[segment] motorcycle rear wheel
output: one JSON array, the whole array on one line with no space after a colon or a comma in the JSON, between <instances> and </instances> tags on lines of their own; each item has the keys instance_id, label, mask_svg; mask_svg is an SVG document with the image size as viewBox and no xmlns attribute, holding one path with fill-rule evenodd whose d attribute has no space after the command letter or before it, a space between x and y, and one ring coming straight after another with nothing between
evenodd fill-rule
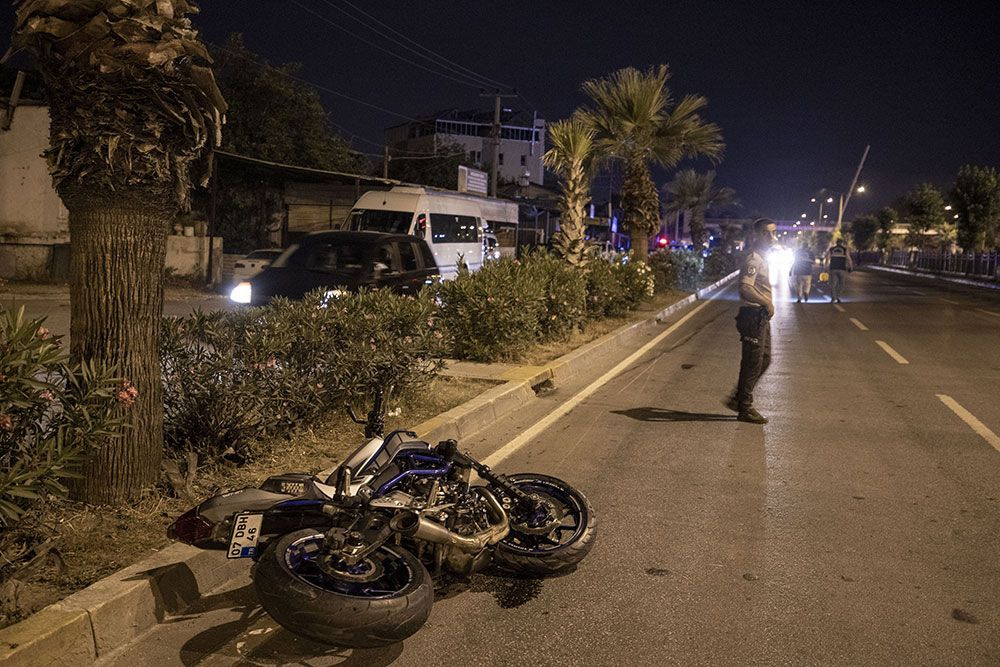
<instances>
[{"instance_id":1,"label":"motorcycle rear wheel","mask_svg":"<svg viewBox=\"0 0 1000 667\"><path fill-rule=\"evenodd\" d=\"M323 534L315 529L304 529L284 535L271 543L254 566L253 581L258 598L264 608L278 623L291 632L321 643L352 648L372 648L399 642L415 633L427 621L433 602L433 589L430 576L423 564L408 551L397 546L383 545L361 565L357 575L334 576L317 565L317 558L322 552ZM362 571L367 567L378 576L368 582Z\"/></svg>"},{"instance_id":2,"label":"motorcycle rear wheel","mask_svg":"<svg viewBox=\"0 0 1000 667\"><path fill-rule=\"evenodd\" d=\"M593 507L582 493L560 479L542 474L523 473L506 476L509 481L527 493L536 495L552 504L563 518L551 532L541 534L517 531L518 517L512 516L510 533L496 546L494 557L501 565L516 571L539 576L555 575L570 569L581 561L593 547L596 536L597 522Z\"/></svg>"}]
</instances>

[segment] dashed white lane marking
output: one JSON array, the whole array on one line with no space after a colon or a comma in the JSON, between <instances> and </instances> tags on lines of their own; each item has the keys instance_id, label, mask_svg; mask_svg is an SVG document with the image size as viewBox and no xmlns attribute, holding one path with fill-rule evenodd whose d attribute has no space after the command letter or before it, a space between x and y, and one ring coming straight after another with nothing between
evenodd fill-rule
<instances>
[{"instance_id":1,"label":"dashed white lane marking","mask_svg":"<svg viewBox=\"0 0 1000 667\"><path fill-rule=\"evenodd\" d=\"M834 308L840 312L842 313L846 312L844 308L840 305L838 304L834 304Z\"/></svg>"},{"instance_id":2,"label":"dashed white lane marking","mask_svg":"<svg viewBox=\"0 0 1000 667\"><path fill-rule=\"evenodd\" d=\"M889 344L881 340L875 340L876 344L880 346L883 350L899 364L909 364L909 361L892 348Z\"/></svg>"},{"instance_id":3,"label":"dashed white lane marking","mask_svg":"<svg viewBox=\"0 0 1000 667\"><path fill-rule=\"evenodd\" d=\"M940 400L979 435L984 439L995 449L1000 453L1000 437L990 429L971 413L951 397L944 394L935 394Z\"/></svg>"},{"instance_id":4,"label":"dashed white lane marking","mask_svg":"<svg viewBox=\"0 0 1000 667\"><path fill-rule=\"evenodd\" d=\"M939 300L943 301L952 305L961 305L961 303L947 298L941 297L937 297L939 298Z\"/></svg>"},{"instance_id":5,"label":"dashed white lane marking","mask_svg":"<svg viewBox=\"0 0 1000 667\"><path fill-rule=\"evenodd\" d=\"M977 311L994 316L995 317L1000 317L1000 313L981 308L976 308Z\"/></svg>"},{"instance_id":6,"label":"dashed white lane marking","mask_svg":"<svg viewBox=\"0 0 1000 667\"><path fill-rule=\"evenodd\" d=\"M925 296L925 293L921 291L913 289L911 289L911 292L917 295L921 296Z\"/></svg>"},{"instance_id":7,"label":"dashed white lane marking","mask_svg":"<svg viewBox=\"0 0 1000 667\"><path fill-rule=\"evenodd\" d=\"M560 418L565 415L608 382L652 349L664 339L673 333L693 316L713 301L709 300L694 309L647 343L642 347L557 408L543 417L531 427L481 461L487 466L494 467L508 457L530 442Z\"/></svg>"},{"instance_id":8,"label":"dashed white lane marking","mask_svg":"<svg viewBox=\"0 0 1000 667\"><path fill-rule=\"evenodd\" d=\"M867 331L870 329L857 319L852 317L850 320L856 327L862 331Z\"/></svg>"}]
</instances>

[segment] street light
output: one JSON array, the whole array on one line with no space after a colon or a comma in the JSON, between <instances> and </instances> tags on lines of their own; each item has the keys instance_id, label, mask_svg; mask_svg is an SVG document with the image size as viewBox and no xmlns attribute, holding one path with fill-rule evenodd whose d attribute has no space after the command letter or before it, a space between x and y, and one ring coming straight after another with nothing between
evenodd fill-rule
<instances>
[{"instance_id":1,"label":"street light","mask_svg":"<svg viewBox=\"0 0 1000 667\"><path fill-rule=\"evenodd\" d=\"M833 201L834 201L832 197L828 197L830 198L827 198L826 203L833 203Z\"/></svg>"},{"instance_id":2,"label":"street light","mask_svg":"<svg viewBox=\"0 0 1000 667\"><path fill-rule=\"evenodd\" d=\"M944 210L948 211L952 210L952 206L949 204L944 207Z\"/></svg>"},{"instance_id":3,"label":"street light","mask_svg":"<svg viewBox=\"0 0 1000 667\"><path fill-rule=\"evenodd\" d=\"M864 185L860 185L856 188L856 192L860 194L865 192L865 187Z\"/></svg>"}]
</instances>

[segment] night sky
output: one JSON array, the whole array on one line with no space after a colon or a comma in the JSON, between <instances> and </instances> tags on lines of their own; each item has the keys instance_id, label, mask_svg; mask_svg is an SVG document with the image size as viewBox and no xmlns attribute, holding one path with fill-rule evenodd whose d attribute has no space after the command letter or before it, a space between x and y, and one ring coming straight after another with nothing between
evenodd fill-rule
<instances>
[{"instance_id":1,"label":"night sky","mask_svg":"<svg viewBox=\"0 0 1000 667\"><path fill-rule=\"evenodd\" d=\"M273 62L303 62L302 78L406 116L418 116L441 108L486 106L474 84L464 85L401 61L357 38L361 37L437 71L444 69L363 28L344 11L370 22L355 6L425 46L483 76L517 87L523 97L504 103L534 109L549 121L566 116L583 101L579 82L624 67L668 63L674 73L669 83L674 94L699 93L710 99L706 117L722 126L728 152L717 168L719 181L736 189L746 215L761 214L788 220L806 211L809 198L817 189L846 190L866 142L873 146L861 179L870 193L852 201L848 216L890 202L921 181L947 186L962 163L1000 165L1000 3L928 3L604 2L556 0L545 2L379 2L315 0L231 2L205 1L195 21L207 40L220 44L231 31L244 32L247 46ZM384 127L400 122L401 118L323 92L333 122L351 135L358 151L380 153ZM0 27L8 35L13 11L3 2Z\"/></svg>"}]
</instances>

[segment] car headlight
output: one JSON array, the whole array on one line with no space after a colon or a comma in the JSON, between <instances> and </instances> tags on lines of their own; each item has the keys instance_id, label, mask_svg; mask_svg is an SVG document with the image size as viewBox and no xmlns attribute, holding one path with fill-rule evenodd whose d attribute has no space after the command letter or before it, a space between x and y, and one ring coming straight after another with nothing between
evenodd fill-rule
<instances>
[{"instance_id":1,"label":"car headlight","mask_svg":"<svg viewBox=\"0 0 1000 667\"><path fill-rule=\"evenodd\" d=\"M243 304L247 304L251 303L252 297L252 291L251 282L243 281L233 288L230 294L230 299L234 302Z\"/></svg>"}]
</instances>

